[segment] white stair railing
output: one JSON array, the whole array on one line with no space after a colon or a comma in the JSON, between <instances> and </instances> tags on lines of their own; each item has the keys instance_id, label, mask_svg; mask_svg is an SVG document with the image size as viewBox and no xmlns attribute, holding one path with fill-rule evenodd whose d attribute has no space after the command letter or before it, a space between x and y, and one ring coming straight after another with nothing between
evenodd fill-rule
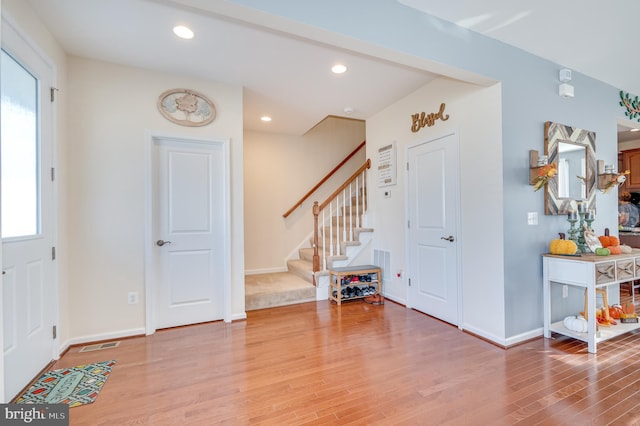
<instances>
[{"instance_id":1,"label":"white stair railing","mask_svg":"<svg viewBox=\"0 0 640 426\"><path fill-rule=\"evenodd\" d=\"M366 170L370 168L370 160L367 160L345 183L321 204L316 201L313 206L314 226L313 249L314 247L313 270L315 272L327 269L327 258L346 255L343 243L353 242L357 235L355 230L362 227L362 216L366 211L366 204L367 182Z\"/></svg>"}]
</instances>

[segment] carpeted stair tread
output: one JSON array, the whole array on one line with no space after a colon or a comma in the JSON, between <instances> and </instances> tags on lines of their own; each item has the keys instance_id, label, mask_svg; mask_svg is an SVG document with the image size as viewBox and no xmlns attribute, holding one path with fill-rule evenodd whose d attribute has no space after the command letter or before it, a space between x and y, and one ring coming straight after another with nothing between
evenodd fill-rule
<instances>
[{"instance_id":1,"label":"carpeted stair tread","mask_svg":"<svg viewBox=\"0 0 640 426\"><path fill-rule=\"evenodd\" d=\"M304 261L312 262L313 261L314 249L312 248L301 248L303 249L299 249L299 256L301 260L306 260Z\"/></svg>"},{"instance_id":2,"label":"carpeted stair tread","mask_svg":"<svg viewBox=\"0 0 640 426\"><path fill-rule=\"evenodd\" d=\"M313 266L312 262L306 260L300 259L293 259L287 261L287 267L290 272L297 275L310 283L313 283Z\"/></svg>"}]
</instances>

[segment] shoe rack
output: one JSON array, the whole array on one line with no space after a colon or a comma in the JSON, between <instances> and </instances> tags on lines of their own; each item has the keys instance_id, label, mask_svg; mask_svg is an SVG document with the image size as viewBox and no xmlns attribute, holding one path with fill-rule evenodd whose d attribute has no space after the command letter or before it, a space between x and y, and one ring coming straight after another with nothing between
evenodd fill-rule
<instances>
[{"instance_id":1,"label":"shoe rack","mask_svg":"<svg viewBox=\"0 0 640 426\"><path fill-rule=\"evenodd\" d=\"M339 305L344 301L362 299L377 295L379 301L382 300L381 277L382 279L381 270L378 266L366 265L364 266L354 266L334 268L329 270L330 278L329 295L329 299L335 302Z\"/></svg>"}]
</instances>

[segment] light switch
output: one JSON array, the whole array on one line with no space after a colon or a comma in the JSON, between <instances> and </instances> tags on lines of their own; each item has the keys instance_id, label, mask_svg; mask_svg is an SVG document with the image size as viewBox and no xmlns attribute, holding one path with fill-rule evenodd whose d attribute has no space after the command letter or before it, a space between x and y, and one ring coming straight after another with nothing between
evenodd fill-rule
<instances>
[{"instance_id":1,"label":"light switch","mask_svg":"<svg viewBox=\"0 0 640 426\"><path fill-rule=\"evenodd\" d=\"M528 212L527 221L529 226L530 225L538 225L538 213L536 212Z\"/></svg>"}]
</instances>

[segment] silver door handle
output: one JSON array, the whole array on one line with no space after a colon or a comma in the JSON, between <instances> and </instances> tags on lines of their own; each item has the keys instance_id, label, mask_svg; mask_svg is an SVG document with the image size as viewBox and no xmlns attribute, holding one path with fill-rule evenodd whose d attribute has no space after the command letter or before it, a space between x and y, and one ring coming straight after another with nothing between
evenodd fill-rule
<instances>
[{"instance_id":1,"label":"silver door handle","mask_svg":"<svg viewBox=\"0 0 640 426\"><path fill-rule=\"evenodd\" d=\"M450 242L454 242L454 237L450 235L451 236L445 237L441 237L442 240L446 240Z\"/></svg>"},{"instance_id":2,"label":"silver door handle","mask_svg":"<svg viewBox=\"0 0 640 426\"><path fill-rule=\"evenodd\" d=\"M166 244L170 244L173 242L169 241L159 240L156 242L156 245L161 247L165 245Z\"/></svg>"}]
</instances>

